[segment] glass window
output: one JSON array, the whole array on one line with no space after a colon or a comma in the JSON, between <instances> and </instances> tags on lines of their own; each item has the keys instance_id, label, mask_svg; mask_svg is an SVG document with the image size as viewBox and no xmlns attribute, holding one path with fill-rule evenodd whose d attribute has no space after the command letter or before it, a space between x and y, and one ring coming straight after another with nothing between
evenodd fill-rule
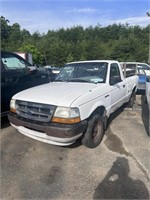
<instances>
[{"instance_id":1,"label":"glass window","mask_svg":"<svg viewBox=\"0 0 150 200\"><path fill-rule=\"evenodd\" d=\"M139 75L146 75L145 71L143 70L145 69L138 68L138 70L137 70Z\"/></svg>"},{"instance_id":2,"label":"glass window","mask_svg":"<svg viewBox=\"0 0 150 200\"><path fill-rule=\"evenodd\" d=\"M145 70L150 70L149 66L145 64L138 64L138 66L140 66Z\"/></svg>"},{"instance_id":3,"label":"glass window","mask_svg":"<svg viewBox=\"0 0 150 200\"><path fill-rule=\"evenodd\" d=\"M112 65L111 63L110 70L110 85L112 85L118 83L122 81L121 78L119 67L117 63L113 63Z\"/></svg>"},{"instance_id":4,"label":"glass window","mask_svg":"<svg viewBox=\"0 0 150 200\"><path fill-rule=\"evenodd\" d=\"M120 74L120 72L119 67L117 63L113 63L112 65L111 63L110 73L110 77L115 77L113 76L121 77Z\"/></svg>"},{"instance_id":5,"label":"glass window","mask_svg":"<svg viewBox=\"0 0 150 200\"><path fill-rule=\"evenodd\" d=\"M28 67L26 66L31 66L26 61L18 57L13 54L9 53L11 54L7 53L2 53L1 56L1 60L3 65L5 69L5 70L18 69L22 69Z\"/></svg>"},{"instance_id":6,"label":"glass window","mask_svg":"<svg viewBox=\"0 0 150 200\"><path fill-rule=\"evenodd\" d=\"M107 69L108 63L104 62L85 62L81 63L75 63L67 64L62 70L59 74L56 79L56 81L60 81L77 82L83 82L100 83L104 83L106 78Z\"/></svg>"},{"instance_id":7,"label":"glass window","mask_svg":"<svg viewBox=\"0 0 150 200\"><path fill-rule=\"evenodd\" d=\"M128 63L124 63L123 69L123 73L125 77L130 77L136 75L137 68L137 64L135 63L130 63L132 64Z\"/></svg>"}]
</instances>

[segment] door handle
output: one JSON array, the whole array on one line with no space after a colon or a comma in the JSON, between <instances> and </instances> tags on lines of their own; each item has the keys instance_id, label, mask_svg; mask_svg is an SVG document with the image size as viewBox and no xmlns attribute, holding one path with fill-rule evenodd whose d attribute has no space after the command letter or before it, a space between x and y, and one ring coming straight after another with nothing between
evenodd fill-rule
<instances>
[{"instance_id":1,"label":"door handle","mask_svg":"<svg viewBox=\"0 0 150 200\"><path fill-rule=\"evenodd\" d=\"M106 95L105 98L109 97L109 95Z\"/></svg>"}]
</instances>

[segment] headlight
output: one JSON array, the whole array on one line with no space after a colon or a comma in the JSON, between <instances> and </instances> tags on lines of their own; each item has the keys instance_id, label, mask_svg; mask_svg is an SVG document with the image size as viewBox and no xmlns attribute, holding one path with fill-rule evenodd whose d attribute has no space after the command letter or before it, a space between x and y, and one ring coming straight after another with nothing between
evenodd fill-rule
<instances>
[{"instance_id":1,"label":"headlight","mask_svg":"<svg viewBox=\"0 0 150 200\"><path fill-rule=\"evenodd\" d=\"M12 99L11 98L10 105L10 110L11 112L15 112L16 114L16 108L15 104L16 100Z\"/></svg>"},{"instance_id":2,"label":"headlight","mask_svg":"<svg viewBox=\"0 0 150 200\"><path fill-rule=\"evenodd\" d=\"M52 119L52 122L62 123L71 124L80 122L80 116L79 109L77 108L73 108L61 107L57 107L57 108Z\"/></svg>"}]
</instances>

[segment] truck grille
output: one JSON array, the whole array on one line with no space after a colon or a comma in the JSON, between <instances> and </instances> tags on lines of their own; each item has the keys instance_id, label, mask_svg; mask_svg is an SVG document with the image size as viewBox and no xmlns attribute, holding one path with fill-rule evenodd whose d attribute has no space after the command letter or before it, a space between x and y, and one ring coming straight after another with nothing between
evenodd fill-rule
<instances>
[{"instance_id":1,"label":"truck grille","mask_svg":"<svg viewBox=\"0 0 150 200\"><path fill-rule=\"evenodd\" d=\"M24 101L16 100L16 109L18 116L29 119L36 121L43 122L50 122L51 119L54 112L56 108L56 106L44 104L36 103L32 102L28 102Z\"/></svg>"}]
</instances>

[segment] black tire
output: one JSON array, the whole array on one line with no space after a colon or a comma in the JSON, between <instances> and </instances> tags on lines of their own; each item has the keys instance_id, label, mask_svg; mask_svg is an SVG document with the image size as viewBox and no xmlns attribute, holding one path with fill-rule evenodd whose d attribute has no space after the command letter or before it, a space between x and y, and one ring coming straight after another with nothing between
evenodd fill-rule
<instances>
[{"instance_id":1,"label":"black tire","mask_svg":"<svg viewBox=\"0 0 150 200\"><path fill-rule=\"evenodd\" d=\"M133 91L127 105L128 108L133 108L134 102L135 104L136 97L136 93L134 92Z\"/></svg>"},{"instance_id":2,"label":"black tire","mask_svg":"<svg viewBox=\"0 0 150 200\"><path fill-rule=\"evenodd\" d=\"M146 93L144 96L144 103L147 104L149 104L147 102Z\"/></svg>"},{"instance_id":3,"label":"black tire","mask_svg":"<svg viewBox=\"0 0 150 200\"><path fill-rule=\"evenodd\" d=\"M98 146L102 140L104 135L104 124L102 118L100 114L96 114L94 115L90 118L88 122L88 126L86 131L84 135L83 134L82 143L83 145L89 148L94 148Z\"/></svg>"}]
</instances>

